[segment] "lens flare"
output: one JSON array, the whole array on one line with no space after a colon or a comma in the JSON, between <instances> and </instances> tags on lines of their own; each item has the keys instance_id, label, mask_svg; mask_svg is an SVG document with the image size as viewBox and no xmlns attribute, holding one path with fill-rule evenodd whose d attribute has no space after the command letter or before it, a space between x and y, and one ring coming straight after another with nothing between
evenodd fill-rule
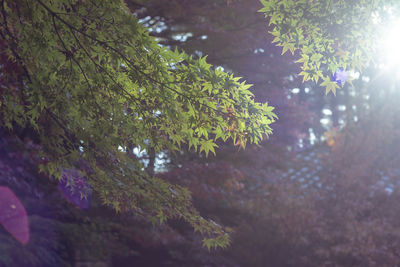
<instances>
[{"instance_id":1,"label":"lens flare","mask_svg":"<svg viewBox=\"0 0 400 267\"><path fill-rule=\"evenodd\" d=\"M0 224L17 240L24 245L28 243L30 234L28 221L28 217L25 209L23 205L18 198L8 187L0 186Z\"/></svg>"},{"instance_id":2,"label":"lens flare","mask_svg":"<svg viewBox=\"0 0 400 267\"><path fill-rule=\"evenodd\" d=\"M380 42L379 49L381 56L382 62L386 68L391 68L396 67L400 65L400 19L398 19L393 21L383 32Z\"/></svg>"}]
</instances>

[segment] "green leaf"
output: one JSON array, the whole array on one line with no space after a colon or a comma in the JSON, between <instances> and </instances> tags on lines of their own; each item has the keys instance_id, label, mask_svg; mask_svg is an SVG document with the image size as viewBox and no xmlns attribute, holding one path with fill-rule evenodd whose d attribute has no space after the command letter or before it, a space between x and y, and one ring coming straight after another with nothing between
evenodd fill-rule
<instances>
[{"instance_id":1,"label":"green leaf","mask_svg":"<svg viewBox=\"0 0 400 267\"><path fill-rule=\"evenodd\" d=\"M200 152L204 151L207 157L210 150L215 156L215 152L214 147L219 147L211 140L204 140L200 141Z\"/></svg>"},{"instance_id":2,"label":"green leaf","mask_svg":"<svg viewBox=\"0 0 400 267\"><path fill-rule=\"evenodd\" d=\"M332 81L328 78L330 77L325 77L323 82L321 83L321 87L322 86L326 87L326 94L327 94L332 91L333 94L336 95L336 89L340 87L339 86L335 81Z\"/></svg>"}]
</instances>

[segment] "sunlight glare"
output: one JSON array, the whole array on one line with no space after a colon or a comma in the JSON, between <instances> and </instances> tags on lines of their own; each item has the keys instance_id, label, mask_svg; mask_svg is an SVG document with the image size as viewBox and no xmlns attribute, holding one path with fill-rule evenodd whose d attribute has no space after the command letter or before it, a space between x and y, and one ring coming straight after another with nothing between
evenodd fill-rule
<instances>
[{"instance_id":1,"label":"sunlight glare","mask_svg":"<svg viewBox=\"0 0 400 267\"><path fill-rule=\"evenodd\" d=\"M381 58L386 68L392 68L396 66L400 65L400 50L399 52L400 36L399 32L400 26L400 19L396 19L390 26L389 25L383 33L382 36L380 48L380 52L382 53Z\"/></svg>"}]
</instances>

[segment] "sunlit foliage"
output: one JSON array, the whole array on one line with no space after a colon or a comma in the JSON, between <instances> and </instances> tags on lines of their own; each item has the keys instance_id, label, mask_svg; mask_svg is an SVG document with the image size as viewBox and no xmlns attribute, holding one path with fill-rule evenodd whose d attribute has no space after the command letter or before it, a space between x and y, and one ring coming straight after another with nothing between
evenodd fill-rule
<instances>
[{"instance_id":1,"label":"sunlit foliage","mask_svg":"<svg viewBox=\"0 0 400 267\"><path fill-rule=\"evenodd\" d=\"M357 70L361 71L370 61L373 54L382 49L382 45L379 41L381 32L379 27L383 25L387 27L392 26L384 22L390 22L391 17L398 13L398 2L389 0L367 0L357 1L335 0L323 0L319 1L309 0L261 0L264 7L259 10L268 18L268 22L272 27L270 33L276 37L273 41L282 47L282 54L289 51L298 57L297 62L301 63L301 71L299 75L303 77L303 82L311 80L326 88L326 93L332 91L335 95L337 90L344 81L336 79L338 72Z\"/></svg>"},{"instance_id":2,"label":"sunlit foliage","mask_svg":"<svg viewBox=\"0 0 400 267\"><path fill-rule=\"evenodd\" d=\"M34 129L43 148L44 163L40 169L58 178L64 169L79 167L105 204L113 206L116 211L133 210L154 222L162 222L171 217L181 217L205 236L204 243L207 247L226 246L229 242L226 229L201 217L191 204L190 192L186 189L148 175L132 153L134 147L147 151L178 150L184 144L206 154L215 153L216 141L233 139L234 143L244 148L247 142L258 143L271 132L270 124L276 119L272 106L255 102L247 84L236 77L211 67L204 58L196 60L184 53L170 50L159 45L137 21L122 1L49 1L2 1L0 30L3 65L3 82L0 102L1 124L12 130L19 128L30 128Z\"/></svg>"}]
</instances>

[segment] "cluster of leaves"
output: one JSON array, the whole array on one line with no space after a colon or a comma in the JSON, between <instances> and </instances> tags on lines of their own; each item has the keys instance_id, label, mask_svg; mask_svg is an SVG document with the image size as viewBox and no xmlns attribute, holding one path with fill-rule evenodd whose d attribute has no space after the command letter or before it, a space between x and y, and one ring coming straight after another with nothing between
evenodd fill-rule
<instances>
[{"instance_id":1,"label":"cluster of leaves","mask_svg":"<svg viewBox=\"0 0 400 267\"><path fill-rule=\"evenodd\" d=\"M216 66L221 66L227 71L241 74L246 80L255 85L251 88L257 101L274 103L275 110L280 119L274 123L274 129L278 134L271 135L271 145L275 142L290 139L295 143L299 132L309 130L304 124L310 122L315 114L310 112L308 103L304 101L299 105L297 96L287 91L296 87L300 87L302 83L292 77L298 69L298 65L291 61L291 56L287 55L280 57L280 49L271 43L272 39L270 34L266 34L265 27L265 19L261 13L257 13L261 6L259 1L255 0L243 1L231 1L228 5L226 0L171 1L165 0L147 0L145 1L125 1L133 9L144 25L150 28L151 35L156 37L164 45L172 48L177 47L195 56L208 55L207 60ZM308 100L310 96L302 95L303 100ZM218 143L219 147L222 148L222 143Z\"/></svg>"},{"instance_id":2,"label":"cluster of leaves","mask_svg":"<svg viewBox=\"0 0 400 267\"><path fill-rule=\"evenodd\" d=\"M0 133L0 184L12 190L23 204L28 214L29 219L30 241L24 245L15 238L0 225L0 266L74 266L78 264L112 263L121 261L150 249L155 244L168 242L172 244L180 239L180 235L173 230L166 224L158 225L154 227L147 221L131 213L126 213L120 216L115 216L115 211L108 207L104 207L96 196L92 198L90 210L84 210L78 209L66 201L64 196L57 186L59 182L52 178L39 173L38 165L42 162L41 155L41 147L27 137L23 141L3 130ZM5 218L3 208L0 212L0 217ZM120 266L126 265L114 263Z\"/></svg>"},{"instance_id":3,"label":"cluster of leaves","mask_svg":"<svg viewBox=\"0 0 400 267\"><path fill-rule=\"evenodd\" d=\"M17 127L31 127L37 132L47 163L41 166L41 170L58 177L64 168L75 168L79 161L87 166L83 171L94 189L107 205L112 205L117 211L133 209L144 216L161 222L170 217L182 217L203 234L209 237L209 247L228 245L228 235L221 226L209 222L201 217L191 204L189 191L182 187L172 185L158 178L148 176L131 152L134 147L145 150L153 149L157 152L163 149L178 150L184 142L206 154L213 151L218 139L225 141L230 138L243 147L247 142L258 143L271 132L270 124L276 119L272 106L255 102L247 84L227 73L213 69L204 59L194 60L191 56L159 46L120 0L95 3L91 1L2 1L0 34L3 40L3 57L18 65L18 72L1 70L6 77L14 78L20 72L19 85L3 84L1 100L1 122L10 129Z\"/></svg>"},{"instance_id":4,"label":"cluster of leaves","mask_svg":"<svg viewBox=\"0 0 400 267\"><path fill-rule=\"evenodd\" d=\"M302 65L299 75L303 77L303 82L311 80L317 83L321 79L327 94L331 91L336 95L336 90L343 81L339 81L334 78L336 72L346 70L360 70L368 64L374 51L380 48L378 43L379 32L373 16L385 19L385 10L396 7L395 1L373 0L356 1L332 0L315 1L311 0L302 0L298 1L288 0L262 0L263 8L259 10L267 17L272 28L270 33L275 37L273 41L282 47L282 54L289 50L292 54L298 51L298 60Z\"/></svg>"},{"instance_id":5,"label":"cluster of leaves","mask_svg":"<svg viewBox=\"0 0 400 267\"><path fill-rule=\"evenodd\" d=\"M387 184L397 184L399 159L396 155L398 138L398 116L392 118L399 110L393 102L399 96L388 94L381 100L386 83L367 83L360 80L353 81L358 91L343 90L334 98L322 97L311 84L307 85L309 93L305 95L302 84L295 85L301 91L296 95L288 93L288 97L303 99L302 105L313 104L316 118L323 108L329 108L333 113L330 118L337 127L342 120L349 125L329 138L333 150L325 145L317 145L293 158L293 154L282 152L288 143L281 144L280 149L265 143L259 150L251 148L238 153L225 147L211 160L204 164L204 159L190 159L186 151L177 168L164 175L174 181L178 179L180 183L192 189L196 207L204 214L216 221L232 227L235 231L232 245L225 251L214 256L208 265L216 264L221 256L234 262L226 266L376 266L393 266L398 264L399 242L397 205L399 196L397 187L391 194L385 191ZM241 30L228 35L234 24L241 24L239 13L235 22L217 23L235 8L253 3L248 1L229 6L227 11L216 18L209 14L217 11L222 13L222 7L216 4L205 14L198 10L207 6L208 1L200 1L196 10L192 1L173 2L179 8L166 12L170 21L176 19L177 31L194 33L194 37L181 45L196 50L202 49L206 53L215 47L213 61L235 71L241 68L249 68L249 80L259 80L258 88L270 92L274 86L286 88L284 72L276 72L276 80L271 77L268 68L274 58L273 49L264 45L265 53L252 54L259 44L238 44L235 39L243 34ZM220 53L230 53L225 50L220 52L215 46L223 48L222 41L210 38L201 43L196 33L202 26L210 37L216 32L237 47L228 60L218 57ZM223 183L231 179L242 185L233 195ZM208 254L196 248L192 242L190 260L195 255L200 258L207 258ZM390 98L392 103L378 113L375 104L382 101L386 103ZM176 10L185 10L187 6L192 20L181 14L175 14ZM363 25L353 25L348 21L342 26L349 30ZM273 62L273 67L279 70L289 64ZM342 12L353 12L356 20L361 9L356 8ZM251 51L243 58L234 57L242 54L240 49ZM322 63L319 67L329 73L330 82L333 71L326 71L327 66ZM263 69L264 79L258 79L260 75L253 69ZM287 110L282 110L280 117L293 115ZM357 6L359 1L346 1L347 8L352 3ZM288 126L287 131L279 131L278 137L292 130ZM293 107L304 116L304 112L298 105ZM311 126L314 130L321 126L318 121ZM290 102L282 92L284 97L279 104ZM172 30L160 34L164 39ZM201 24L193 22L202 18L205 22ZM238 172L244 174L240 179L234 175ZM393 174L383 176L381 170ZM365 76L373 75L377 70L373 70ZM317 5L322 1L308 1ZM355 115L359 123L354 126ZM242 7L243 14L249 11ZM225 166L228 161L231 167ZM261 63L266 65L264 70Z\"/></svg>"}]
</instances>

